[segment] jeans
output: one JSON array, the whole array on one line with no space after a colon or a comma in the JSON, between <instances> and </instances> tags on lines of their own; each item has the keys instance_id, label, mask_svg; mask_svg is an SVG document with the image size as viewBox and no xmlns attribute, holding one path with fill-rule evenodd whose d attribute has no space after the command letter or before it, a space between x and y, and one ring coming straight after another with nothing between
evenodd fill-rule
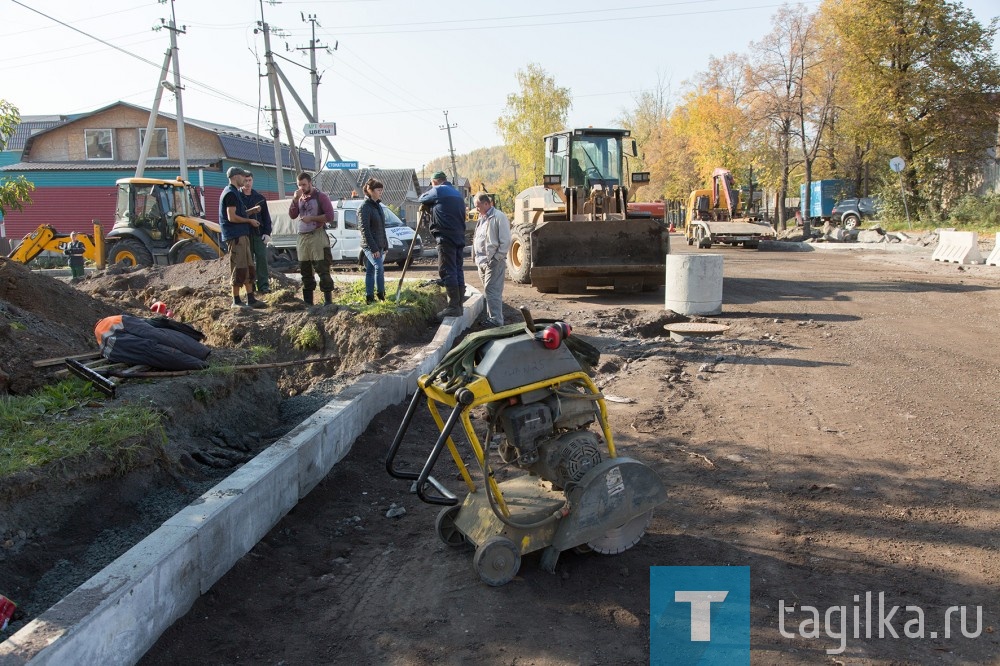
<instances>
[{"instance_id":1,"label":"jeans","mask_svg":"<svg viewBox=\"0 0 1000 666\"><path fill-rule=\"evenodd\" d=\"M366 295L369 299L374 297L376 285L379 294L385 294L384 275L384 264L385 252L379 252L379 257L375 258L372 251L364 248L363 252L365 259L365 268L366 274L365 279Z\"/></svg>"}]
</instances>

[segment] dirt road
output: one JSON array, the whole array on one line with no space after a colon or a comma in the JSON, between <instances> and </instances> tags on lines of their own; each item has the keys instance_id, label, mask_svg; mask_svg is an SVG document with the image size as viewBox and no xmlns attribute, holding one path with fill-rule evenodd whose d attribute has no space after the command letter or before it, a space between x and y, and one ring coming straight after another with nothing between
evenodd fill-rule
<instances>
[{"instance_id":1,"label":"dirt road","mask_svg":"<svg viewBox=\"0 0 1000 666\"><path fill-rule=\"evenodd\" d=\"M732 325L726 336L701 343L674 343L646 323L662 312L662 292L624 298L547 296L508 283L504 300L511 306L529 305L535 315L563 317L603 351L597 382L605 393L632 401L610 403L611 426L620 452L648 463L662 476L671 495L637 546L618 556L563 554L555 575L539 570L537 556L526 556L517 579L502 588L485 587L471 567L472 552L445 547L434 533L435 508L420 503L404 483L387 477L382 459L403 413L402 405L379 416L345 461L153 647L141 663L284 664L648 664L650 565L738 565L751 567L752 663L950 664L995 663L1000 652L1000 558L997 417L1000 412L1000 367L995 326L1000 308L1000 272L996 268L941 265L920 257L874 253L725 251L724 314L717 320ZM830 606L863 607L867 591L900 609L891 620L898 638L866 635L863 615L857 637L850 618L845 639L831 638L822 623L812 638L807 606L817 607L821 622ZM427 417L411 432L413 452L427 454L435 433ZM950 638L944 638L945 610L963 604L968 612L963 636L958 611L950 616ZM918 611L923 610L923 638L906 638ZM407 509L401 518L384 517L393 502ZM784 636L779 632L779 603L794 609L785 615Z\"/></svg>"}]
</instances>

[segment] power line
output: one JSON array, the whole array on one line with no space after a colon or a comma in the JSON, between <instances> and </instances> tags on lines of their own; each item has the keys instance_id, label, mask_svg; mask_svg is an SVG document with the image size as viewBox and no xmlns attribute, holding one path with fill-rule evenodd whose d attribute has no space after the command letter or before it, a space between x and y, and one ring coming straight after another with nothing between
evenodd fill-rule
<instances>
[{"instance_id":1,"label":"power line","mask_svg":"<svg viewBox=\"0 0 1000 666\"><path fill-rule=\"evenodd\" d=\"M762 9L771 9L785 6L788 3L762 5L699 11L666 13L631 16L614 16L606 18L559 21L560 26L577 24L606 23L624 21L633 21L642 19L665 18L721 14ZM341 28L341 35L378 35L460 31L485 30L498 31L531 27L551 27L551 21L537 23L522 23L510 25L500 25L492 24L445 28L426 27L406 30L374 30L350 32L351 27L345 26ZM805 0L799 4L808 5L819 5L819 0ZM413 23L396 25L414 25Z\"/></svg>"}]
</instances>

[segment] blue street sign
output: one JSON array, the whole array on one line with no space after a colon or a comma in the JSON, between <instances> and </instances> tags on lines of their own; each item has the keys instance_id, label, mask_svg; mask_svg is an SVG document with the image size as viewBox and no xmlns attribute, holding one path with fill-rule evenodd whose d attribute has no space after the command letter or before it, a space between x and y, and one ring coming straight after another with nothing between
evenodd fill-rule
<instances>
[{"instance_id":1,"label":"blue street sign","mask_svg":"<svg viewBox=\"0 0 1000 666\"><path fill-rule=\"evenodd\" d=\"M357 169L359 163L356 161L329 161L325 164L327 169Z\"/></svg>"}]
</instances>

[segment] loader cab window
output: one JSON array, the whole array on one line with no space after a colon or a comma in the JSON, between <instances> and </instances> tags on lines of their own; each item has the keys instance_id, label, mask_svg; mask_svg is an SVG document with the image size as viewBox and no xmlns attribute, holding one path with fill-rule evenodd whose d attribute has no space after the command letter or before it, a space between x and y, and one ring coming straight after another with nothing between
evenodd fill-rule
<instances>
[{"instance_id":1,"label":"loader cab window","mask_svg":"<svg viewBox=\"0 0 1000 666\"><path fill-rule=\"evenodd\" d=\"M570 163L573 169L578 166L583 177L583 185L589 189L599 183L606 188L621 184L621 167L622 163L621 138L613 136L604 137L596 136L575 136L570 156Z\"/></svg>"}]
</instances>

